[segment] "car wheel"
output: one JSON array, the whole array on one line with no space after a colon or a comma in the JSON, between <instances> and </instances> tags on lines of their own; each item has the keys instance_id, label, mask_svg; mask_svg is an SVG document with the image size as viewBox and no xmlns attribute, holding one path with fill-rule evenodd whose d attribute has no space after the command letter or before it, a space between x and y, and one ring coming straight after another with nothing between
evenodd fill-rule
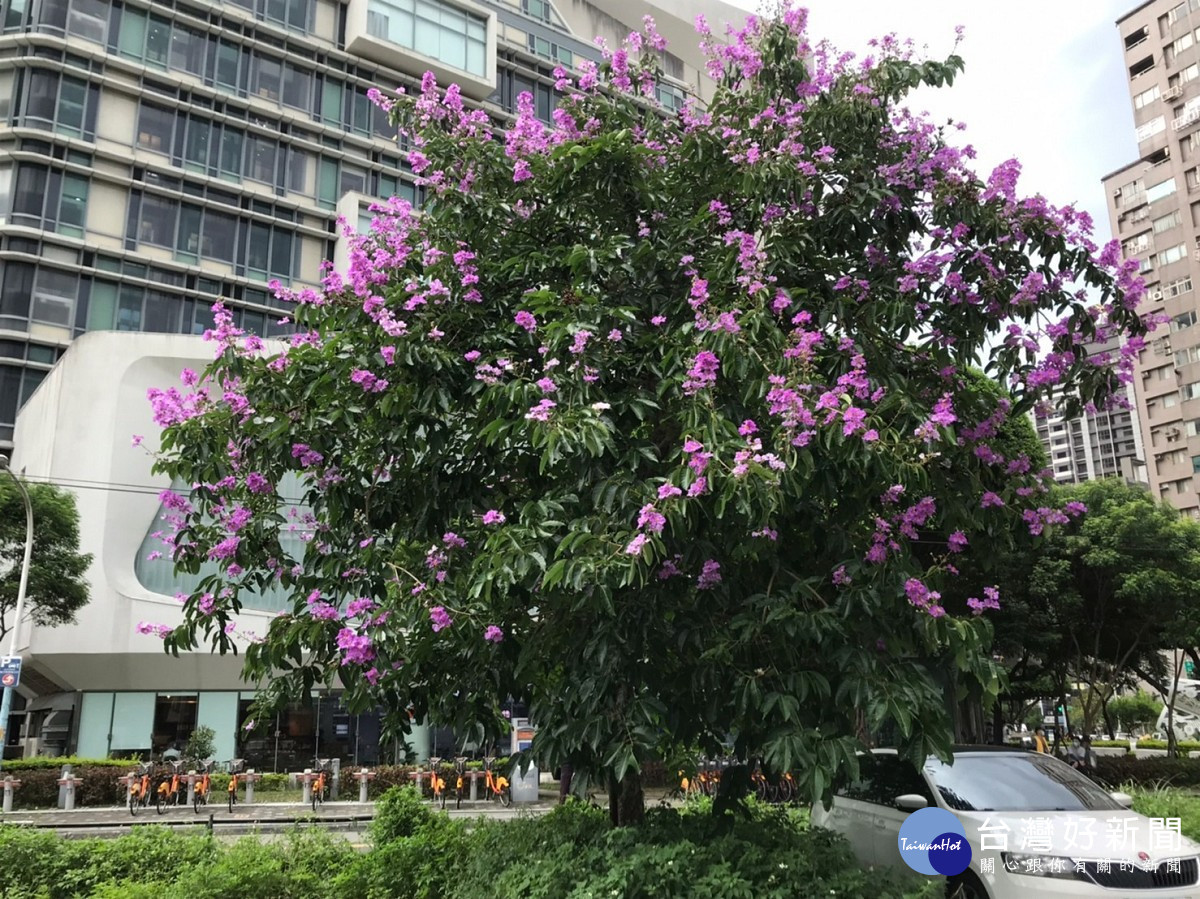
<instances>
[{"instance_id":1,"label":"car wheel","mask_svg":"<svg viewBox=\"0 0 1200 899\"><path fill-rule=\"evenodd\" d=\"M946 899L990 899L989 894L980 879L971 871L967 870L961 874L947 879L946 888Z\"/></svg>"}]
</instances>

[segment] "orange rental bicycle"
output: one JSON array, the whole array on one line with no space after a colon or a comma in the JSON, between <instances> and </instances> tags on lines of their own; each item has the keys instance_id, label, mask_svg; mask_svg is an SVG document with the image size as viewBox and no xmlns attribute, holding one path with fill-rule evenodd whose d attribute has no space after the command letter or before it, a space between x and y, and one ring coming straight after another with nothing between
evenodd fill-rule
<instances>
[{"instance_id":1,"label":"orange rental bicycle","mask_svg":"<svg viewBox=\"0 0 1200 899\"><path fill-rule=\"evenodd\" d=\"M229 763L229 771L230 777L227 789L227 799L228 811L232 814L234 807L238 801L237 797L238 775L242 766L242 760L231 760Z\"/></svg>"},{"instance_id":2,"label":"orange rental bicycle","mask_svg":"<svg viewBox=\"0 0 1200 899\"><path fill-rule=\"evenodd\" d=\"M460 809L464 797L467 791L467 775L466 766L468 761L467 757L458 757L455 759L456 787L456 809Z\"/></svg>"},{"instance_id":3,"label":"orange rental bicycle","mask_svg":"<svg viewBox=\"0 0 1200 899\"><path fill-rule=\"evenodd\" d=\"M169 777L164 777L157 787L156 796L156 808L159 815L164 814L168 804L180 805L181 801L181 795L180 785L181 777L180 773L183 765L182 761L171 761L172 773Z\"/></svg>"},{"instance_id":4,"label":"orange rental bicycle","mask_svg":"<svg viewBox=\"0 0 1200 899\"><path fill-rule=\"evenodd\" d=\"M494 757L488 757L483 759L485 776L485 792L487 799L498 800L503 807L508 807L511 802L511 785L505 776L496 774L492 768L496 760Z\"/></svg>"},{"instance_id":5,"label":"orange rental bicycle","mask_svg":"<svg viewBox=\"0 0 1200 899\"><path fill-rule=\"evenodd\" d=\"M311 792L311 802L314 814L317 810L319 805L324 803L328 798L330 788L331 772L325 761L318 758L316 760L317 776L312 785Z\"/></svg>"},{"instance_id":6,"label":"orange rental bicycle","mask_svg":"<svg viewBox=\"0 0 1200 899\"><path fill-rule=\"evenodd\" d=\"M195 784L193 796L193 802L194 812L198 813L201 805L207 805L209 801L211 786L211 773L214 761L210 760L204 763L198 779Z\"/></svg>"},{"instance_id":7,"label":"orange rental bicycle","mask_svg":"<svg viewBox=\"0 0 1200 899\"><path fill-rule=\"evenodd\" d=\"M151 788L151 773L153 769L153 762L139 763L139 772L137 777L132 781L129 792L129 808L131 815L137 816L139 807L148 806Z\"/></svg>"},{"instance_id":8,"label":"orange rental bicycle","mask_svg":"<svg viewBox=\"0 0 1200 899\"><path fill-rule=\"evenodd\" d=\"M430 782L434 804L439 804L444 809L446 804L445 779L439 773L438 769L442 759L439 757L431 757L429 761L431 772Z\"/></svg>"}]
</instances>

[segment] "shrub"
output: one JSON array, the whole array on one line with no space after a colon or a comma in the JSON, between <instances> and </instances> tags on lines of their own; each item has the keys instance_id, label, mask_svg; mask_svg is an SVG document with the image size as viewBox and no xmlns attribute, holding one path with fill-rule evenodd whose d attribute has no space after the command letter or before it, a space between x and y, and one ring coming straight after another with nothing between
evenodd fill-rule
<instances>
[{"instance_id":1,"label":"shrub","mask_svg":"<svg viewBox=\"0 0 1200 899\"><path fill-rule=\"evenodd\" d=\"M1163 787L1152 789L1139 789L1130 785L1129 789L1134 799L1133 809L1145 816L1153 818L1181 818L1181 831L1183 835L1194 840L1200 840L1200 797L1182 790Z\"/></svg>"},{"instance_id":2,"label":"shrub","mask_svg":"<svg viewBox=\"0 0 1200 899\"><path fill-rule=\"evenodd\" d=\"M193 730L189 737L183 753L184 758L194 763L199 764L215 755L215 730L207 725L200 725Z\"/></svg>"},{"instance_id":3,"label":"shrub","mask_svg":"<svg viewBox=\"0 0 1200 899\"><path fill-rule=\"evenodd\" d=\"M370 828L373 844L378 847L398 839L411 837L428 824L436 815L422 799L415 786L393 787L378 801Z\"/></svg>"},{"instance_id":4,"label":"shrub","mask_svg":"<svg viewBox=\"0 0 1200 899\"><path fill-rule=\"evenodd\" d=\"M1183 758L1173 759L1164 757L1138 758L1132 755L1118 756L1106 756L1098 755L1096 759L1096 771L1098 779L1111 787L1127 784L1145 787L1168 785L1175 787L1200 787L1200 759Z\"/></svg>"}]
</instances>

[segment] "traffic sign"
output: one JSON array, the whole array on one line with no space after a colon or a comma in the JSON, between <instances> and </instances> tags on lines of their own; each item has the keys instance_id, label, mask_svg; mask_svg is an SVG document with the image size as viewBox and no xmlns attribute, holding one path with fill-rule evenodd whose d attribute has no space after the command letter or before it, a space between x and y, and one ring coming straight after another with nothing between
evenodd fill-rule
<instances>
[{"instance_id":1,"label":"traffic sign","mask_svg":"<svg viewBox=\"0 0 1200 899\"><path fill-rule=\"evenodd\" d=\"M9 688L14 688L19 685L21 671L22 661L21 657L13 657L5 656L0 659L0 687Z\"/></svg>"}]
</instances>

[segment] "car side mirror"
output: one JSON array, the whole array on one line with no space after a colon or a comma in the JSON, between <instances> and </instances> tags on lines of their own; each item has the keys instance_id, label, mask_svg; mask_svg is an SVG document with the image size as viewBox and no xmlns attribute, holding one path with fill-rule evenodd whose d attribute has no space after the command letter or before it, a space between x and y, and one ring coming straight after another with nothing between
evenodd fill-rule
<instances>
[{"instance_id":1,"label":"car side mirror","mask_svg":"<svg viewBox=\"0 0 1200 899\"><path fill-rule=\"evenodd\" d=\"M896 805L899 810L911 812L919 810L928 806L928 802L926 798L919 794L902 794L896 798Z\"/></svg>"},{"instance_id":2,"label":"car side mirror","mask_svg":"<svg viewBox=\"0 0 1200 899\"><path fill-rule=\"evenodd\" d=\"M1112 792L1108 795L1123 808L1131 808L1133 803L1133 797L1123 792Z\"/></svg>"}]
</instances>

